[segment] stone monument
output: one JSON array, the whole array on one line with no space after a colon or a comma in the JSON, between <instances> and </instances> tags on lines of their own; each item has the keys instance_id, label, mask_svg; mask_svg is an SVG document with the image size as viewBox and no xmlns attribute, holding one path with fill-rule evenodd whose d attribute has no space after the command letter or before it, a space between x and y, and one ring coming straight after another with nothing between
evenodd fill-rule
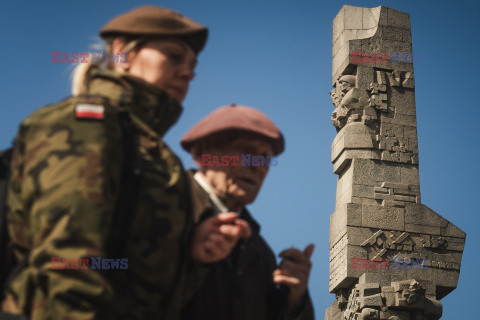
<instances>
[{"instance_id":1,"label":"stone monument","mask_svg":"<svg viewBox=\"0 0 480 320\"><path fill-rule=\"evenodd\" d=\"M334 88L330 93L335 108L332 114L332 121L338 133L332 144L332 159L334 173L338 175L335 210L330 219L330 268L329 291L336 295L336 300L326 311L326 320L355 319L425 320L440 319L442 315L442 304L440 300L456 288L466 236L464 232L421 202L420 194L414 71L412 57L412 43L409 14L385 7L367 8L344 5L333 21L332 84Z\"/></svg>"}]
</instances>

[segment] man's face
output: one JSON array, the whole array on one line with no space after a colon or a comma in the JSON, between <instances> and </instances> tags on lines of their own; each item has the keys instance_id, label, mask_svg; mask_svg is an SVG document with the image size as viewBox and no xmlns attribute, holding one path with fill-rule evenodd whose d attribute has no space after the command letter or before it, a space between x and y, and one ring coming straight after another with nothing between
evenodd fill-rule
<instances>
[{"instance_id":1,"label":"man's face","mask_svg":"<svg viewBox=\"0 0 480 320\"><path fill-rule=\"evenodd\" d=\"M220 158L225 155L232 156L238 156L239 161L237 166L232 166L231 160L228 166L201 166L201 170L204 174L217 195L222 199L230 210L237 210L254 201L258 193L269 170L269 166L242 166L242 158L241 154L249 154L252 156L258 156L269 157L273 156L273 149L270 143L257 138L238 138L228 145L219 149L214 146L207 146L204 153L209 153L213 156L216 155Z\"/></svg>"}]
</instances>

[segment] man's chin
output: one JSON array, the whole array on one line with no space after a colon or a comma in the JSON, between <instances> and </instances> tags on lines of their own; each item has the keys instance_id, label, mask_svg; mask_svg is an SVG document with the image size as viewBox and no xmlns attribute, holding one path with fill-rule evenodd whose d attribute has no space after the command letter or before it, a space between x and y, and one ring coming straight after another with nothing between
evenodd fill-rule
<instances>
[{"instance_id":1,"label":"man's chin","mask_svg":"<svg viewBox=\"0 0 480 320\"><path fill-rule=\"evenodd\" d=\"M252 203L255 199L257 194L253 195L251 193L243 192L239 192L232 196L233 199L236 204L242 207Z\"/></svg>"}]
</instances>

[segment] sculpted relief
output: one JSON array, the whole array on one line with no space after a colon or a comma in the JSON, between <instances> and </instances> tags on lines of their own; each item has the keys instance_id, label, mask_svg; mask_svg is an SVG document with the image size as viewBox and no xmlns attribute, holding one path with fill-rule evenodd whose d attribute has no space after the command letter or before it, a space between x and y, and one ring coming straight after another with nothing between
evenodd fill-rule
<instances>
[{"instance_id":1,"label":"sculpted relief","mask_svg":"<svg viewBox=\"0 0 480 320\"><path fill-rule=\"evenodd\" d=\"M384 70L372 68L357 68L356 75L350 74L342 75L336 81L334 87L330 92L332 102L335 108L331 117L332 122L338 132L350 123L362 123L368 128L374 142L374 150L378 155L375 159L394 162L418 164L418 143L416 131L415 108L414 99L403 99L408 90L413 96L414 82L413 72L393 70Z\"/></svg>"}]
</instances>

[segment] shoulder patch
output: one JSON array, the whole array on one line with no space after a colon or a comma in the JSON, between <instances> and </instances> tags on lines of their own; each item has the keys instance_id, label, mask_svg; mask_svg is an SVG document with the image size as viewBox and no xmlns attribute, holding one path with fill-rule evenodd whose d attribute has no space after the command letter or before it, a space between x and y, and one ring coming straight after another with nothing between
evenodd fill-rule
<instances>
[{"instance_id":1,"label":"shoulder patch","mask_svg":"<svg viewBox=\"0 0 480 320\"><path fill-rule=\"evenodd\" d=\"M105 117L105 105L93 104L79 103L75 105L75 117L78 119L86 119L103 120Z\"/></svg>"}]
</instances>

